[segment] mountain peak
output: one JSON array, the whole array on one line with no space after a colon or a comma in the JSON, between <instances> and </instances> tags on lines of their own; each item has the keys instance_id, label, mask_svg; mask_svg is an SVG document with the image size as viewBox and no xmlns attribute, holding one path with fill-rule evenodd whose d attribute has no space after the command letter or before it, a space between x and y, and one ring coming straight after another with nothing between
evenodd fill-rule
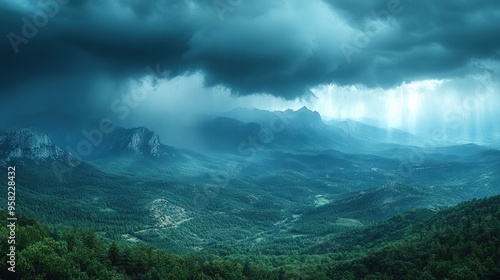
<instances>
[{"instance_id":1,"label":"mountain peak","mask_svg":"<svg viewBox=\"0 0 500 280\"><path fill-rule=\"evenodd\" d=\"M304 106L299 109L300 110L295 111L295 113L302 114L308 114L318 116L321 118L320 114L316 111L311 110L305 106Z\"/></svg>"},{"instance_id":2,"label":"mountain peak","mask_svg":"<svg viewBox=\"0 0 500 280\"><path fill-rule=\"evenodd\" d=\"M130 129L138 133L154 133L154 132L143 126L138 126L140 127L132 128Z\"/></svg>"},{"instance_id":3,"label":"mountain peak","mask_svg":"<svg viewBox=\"0 0 500 280\"><path fill-rule=\"evenodd\" d=\"M163 155L173 154L174 149L162 144L159 136L154 132L145 127L141 126L139 127L127 129L127 128L118 127L112 132L104 137L103 142L98 146L94 156L101 157L101 156L116 155L126 153L140 154L159 158Z\"/></svg>"},{"instance_id":4,"label":"mountain peak","mask_svg":"<svg viewBox=\"0 0 500 280\"><path fill-rule=\"evenodd\" d=\"M128 144L127 148L132 151L140 154L144 152L153 156L158 157L159 155L159 150L162 144L161 144L159 136L155 133L148 129L144 127L139 127L132 130L132 135Z\"/></svg>"},{"instance_id":5,"label":"mountain peak","mask_svg":"<svg viewBox=\"0 0 500 280\"><path fill-rule=\"evenodd\" d=\"M284 112L286 117L291 120L293 120L293 122L298 128L303 129L316 129L323 128L324 124L319 113L311 110L304 106L296 111L291 110L287 110Z\"/></svg>"},{"instance_id":6,"label":"mountain peak","mask_svg":"<svg viewBox=\"0 0 500 280\"><path fill-rule=\"evenodd\" d=\"M26 158L36 160L56 159L64 155L64 151L53 144L47 135L38 131L29 129L20 129L16 130L6 130L0 131L0 158L3 160L9 161L16 158Z\"/></svg>"}]
</instances>

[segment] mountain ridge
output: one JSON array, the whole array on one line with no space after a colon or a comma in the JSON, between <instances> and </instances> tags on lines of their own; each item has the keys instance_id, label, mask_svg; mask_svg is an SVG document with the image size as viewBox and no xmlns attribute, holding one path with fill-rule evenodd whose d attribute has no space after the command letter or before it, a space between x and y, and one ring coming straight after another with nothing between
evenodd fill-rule
<instances>
[{"instance_id":1,"label":"mountain ridge","mask_svg":"<svg viewBox=\"0 0 500 280\"><path fill-rule=\"evenodd\" d=\"M128 129L120 127L116 127L111 133L103 134L94 140L90 134L85 138L81 137L79 141L66 146L64 149L56 144L47 134L42 132L37 129L29 128L12 129L0 130L0 160L7 161L24 158L37 161L56 160L62 160L66 157L82 158L90 160L96 158L122 154L131 154L142 155L155 158L174 156L177 153L181 153L177 149L163 144L158 134L144 127L139 127Z\"/></svg>"},{"instance_id":2,"label":"mountain ridge","mask_svg":"<svg viewBox=\"0 0 500 280\"><path fill-rule=\"evenodd\" d=\"M143 155L158 158L165 156L173 155L175 152L175 148L163 144L157 134L147 128L140 126L141 127L131 128L116 127L113 131L108 134L105 134L102 138L102 142L98 145L96 145L96 150L92 156L95 157L99 157L112 155L132 153L132 154Z\"/></svg>"},{"instance_id":3,"label":"mountain ridge","mask_svg":"<svg viewBox=\"0 0 500 280\"><path fill-rule=\"evenodd\" d=\"M66 152L62 149L54 144L46 134L33 129L23 128L25 129L9 130L0 130L0 160L9 161L14 159L25 158L37 161L52 159L52 160L59 159L66 155Z\"/></svg>"}]
</instances>

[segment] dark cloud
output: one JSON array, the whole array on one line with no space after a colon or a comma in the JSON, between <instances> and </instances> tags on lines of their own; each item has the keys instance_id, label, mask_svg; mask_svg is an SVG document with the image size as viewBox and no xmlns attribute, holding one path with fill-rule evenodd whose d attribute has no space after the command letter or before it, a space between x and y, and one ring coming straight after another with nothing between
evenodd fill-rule
<instances>
[{"instance_id":1,"label":"dark cloud","mask_svg":"<svg viewBox=\"0 0 500 280\"><path fill-rule=\"evenodd\" d=\"M15 100L21 96L33 96L42 104L50 104L49 109L68 102L79 108L92 105L104 95L111 97L119 95L125 81L149 75L145 67L158 65L172 77L197 72L204 73L206 86L222 85L230 89L236 95L266 93L289 99L305 95L311 87L326 83L388 88L403 82L431 78L451 78L465 75L473 71L472 64L478 60L499 60L500 40L500 1L426 1L394 0L367 1L356 0L272 1L257 0L219 1L238 4L224 12L215 8L212 0L182 1L147 1L143 0L105 1L65 1L59 8L27 43L19 43L17 55L9 40L9 33L22 36L23 16L33 23L33 16L53 1L41 1L35 6L23 6L12 0L0 5L1 26L0 31L4 36L0 43L0 69L1 73L0 94L4 100ZM399 12L377 21L372 12L386 15L391 6ZM346 59L346 45L348 51L355 51ZM366 36L366 30L376 31Z\"/></svg>"},{"instance_id":2,"label":"dark cloud","mask_svg":"<svg viewBox=\"0 0 500 280\"><path fill-rule=\"evenodd\" d=\"M500 2L492 0L471 2L463 1L438 1L382 0L369 2L358 0L325 0L333 9L337 9L354 26L363 33L369 30L369 26L379 14L383 22L388 24L388 31L371 37L368 45L362 49L362 54L353 59L355 70L353 74L363 73L355 69L368 68L370 72L377 82L373 82L368 79L362 79L360 83L370 86L390 87L405 81L434 78L454 78L471 73L474 69L471 65L478 60L500 60L500 37L496 36L500 31ZM391 7L399 7L396 13L389 13Z\"/></svg>"}]
</instances>

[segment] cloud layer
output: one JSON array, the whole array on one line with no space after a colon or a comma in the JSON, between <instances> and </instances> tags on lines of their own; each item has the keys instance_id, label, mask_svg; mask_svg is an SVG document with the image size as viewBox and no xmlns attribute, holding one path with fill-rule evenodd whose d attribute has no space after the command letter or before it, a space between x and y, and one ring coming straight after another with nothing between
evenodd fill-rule
<instances>
[{"instance_id":1,"label":"cloud layer","mask_svg":"<svg viewBox=\"0 0 500 280\"><path fill-rule=\"evenodd\" d=\"M151 75L145 68L158 66L167 78L202 73L206 87L221 86L227 88L233 95L242 96L263 93L289 99L311 95L310 89L323 84L360 85L369 88L392 88L402 83L428 79L460 78L478 71L494 71L483 66L500 60L500 2L494 0L473 2L450 0L437 1L385 0L373 1L349 0L273 1L223 0L169 1L151 0L96 1L44 0L36 3L9 0L0 5L1 24L0 31L4 36L0 43L1 98L9 101L24 100L28 97L47 106L57 107L63 103L73 110L94 106L100 100L121 94L128 81Z\"/></svg>"}]
</instances>

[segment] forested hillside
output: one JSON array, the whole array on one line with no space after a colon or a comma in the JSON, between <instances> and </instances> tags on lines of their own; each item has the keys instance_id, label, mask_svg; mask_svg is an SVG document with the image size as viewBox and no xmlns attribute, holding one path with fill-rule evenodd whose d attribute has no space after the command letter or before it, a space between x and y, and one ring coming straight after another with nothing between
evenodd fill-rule
<instances>
[{"instance_id":1,"label":"forested hillside","mask_svg":"<svg viewBox=\"0 0 500 280\"><path fill-rule=\"evenodd\" d=\"M118 244L101 238L91 231L64 226L50 226L25 216L19 217L16 238L16 279L229 279L499 279L500 273L500 195L490 198L475 200L435 212L428 210L419 210L400 215L373 226L345 233L322 245L299 254L272 257L268 256L232 256L226 259L197 255L176 255L149 247ZM12 279L12 273L6 270L7 255L3 254L1 258L1 279ZM0 230L2 251L7 252L8 228L3 226ZM2 214L1 219L6 220L6 216Z\"/></svg>"}]
</instances>

